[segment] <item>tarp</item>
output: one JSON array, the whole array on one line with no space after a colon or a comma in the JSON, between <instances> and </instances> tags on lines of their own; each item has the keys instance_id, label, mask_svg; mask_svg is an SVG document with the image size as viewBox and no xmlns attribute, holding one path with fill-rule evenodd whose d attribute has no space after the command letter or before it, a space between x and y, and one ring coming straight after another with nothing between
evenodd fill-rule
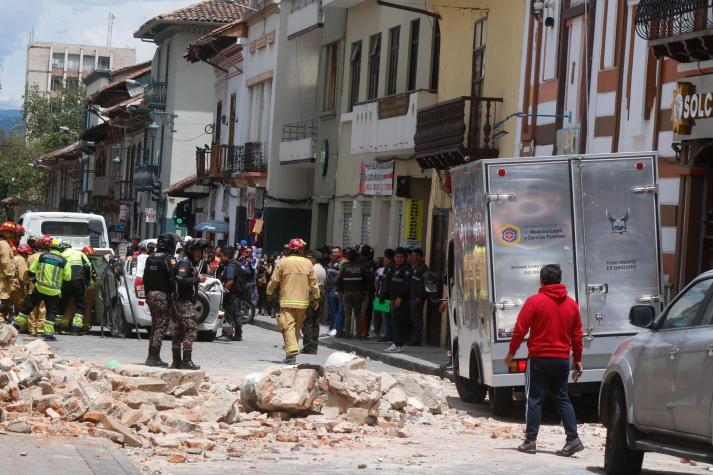
<instances>
[{"instance_id":1,"label":"tarp","mask_svg":"<svg viewBox=\"0 0 713 475\"><path fill-rule=\"evenodd\" d=\"M195 226L195 230L202 232L221 233L225 234L229 233L229 224L221 221L216 221L207 221L199 223Z\"/></svg>"}]
</instances>

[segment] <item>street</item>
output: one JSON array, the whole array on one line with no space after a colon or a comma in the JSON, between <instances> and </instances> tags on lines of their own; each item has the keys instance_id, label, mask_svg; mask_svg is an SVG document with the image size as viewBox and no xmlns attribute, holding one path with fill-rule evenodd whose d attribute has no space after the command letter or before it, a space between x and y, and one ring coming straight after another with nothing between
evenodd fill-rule
<instances>
[{"instance_id":1,"label":"street","mask_svg":"<svg viewBox=\"0 0 713 475\"><path fill-rule=\"evenodd\" d=\"M172 464L162 457L155 457L150 450L126 447L125 451L132 462L144 473L179 474L215 474L235 470L261 474L307 471L314 473L473 473L490 473L567 474L602 473L605 430L596 421L591 402L576 402L581 437L586 447L585 451L570 459L559 458L553 453L563 443L563 432L551 410L546 414L536 455L525 455L515 451L523 430L523 407L517 404L510 419L494 419L490 417L486 405L463 404L456 396L454 386L447 382L449 411L445 414L406 415L407 437L398 437L378 427L352 433L330 434L330 438L315 438L305 435L297 443L277 442L272 436L234 441L227 456L217 450L209 451L182 464ZM279 333L247 325L244 329L244 341L231 343L197 343L195 349L196 361L206 369L211 382L220 381L228 385L240 383L244 374L261 370L280 362L282 341ZM81 337L61 336L51 345L59 359L79 358L104 365L113 358L123 364L141 364L145 357L146 340L102 338L96 334ZM678 459L649 453L645 458L643 474L654 475L693 473L709 473L709 465L683 463ZM322 364L333 351L321 347L317 356L300 356L302 362ZM371 371L397 373L403 371L381 363L368 361L367 366ZM165 341L163 352L164 360L169 358L170 341ZM46 473L61 473L47 469Z\"/></svg>"}]
</instances>

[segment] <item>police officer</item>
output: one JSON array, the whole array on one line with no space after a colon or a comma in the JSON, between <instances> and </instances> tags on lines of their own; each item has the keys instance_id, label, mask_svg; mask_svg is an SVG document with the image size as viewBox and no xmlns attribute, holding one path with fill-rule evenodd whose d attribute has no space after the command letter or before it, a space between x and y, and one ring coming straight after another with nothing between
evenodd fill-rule
<instances>
[{"instance_id":1,"label":"police officer","mask_svg":"<svg viewBox=\"0 0 713 475\"><path fill-rule=\"evenodd\" d=\"M389 296L391 300L391 313L393 329L393 342L391 346L384 351L388 352L398 353L403 351L409 325L409 297L411 270L407 262L407 253L406 249L400 247L395 250L395 267L389 281Z\"/></svg>"},{"instance_id":2,"label":"police officer","mask_svg":"<svg viewBox=\"0 0 713 475\"><path fill-rule=\"evenodd\" d=\"M220 338L223 340L242 341L242 324L240 312L240 300L245 291L245 281L246 277L245 272L239 262L232 257L236 251L231 247L226 247L221 255L221 270L219 277L226 291L224 299L225 317L227 325L223 326L223 333Z\"/></svg>"},{"instance_id":3,"label":"police officer","mask_svg":"<svg viewBox=\"0 0 713 475\"><path fill-rule=\"evenodd\" d=\"M176 323L172 342L173 360L172 367L194 370L201 368L192 362L192 347L197 335L197 326L195 318L195 304L199 283L206 278L199 275L197 268L202 260L204 252L208 245L205 239L200 238L188 241L185 251L185 256L178 261L176 270L177 298L175 305ZM181 348L183 353L181 358Z\"/></svg>"},{"instance_id":4,"label":"police officer","mask_svg":"<svg viewBox=\"0 0 713 475\"><path fill-rule=\"evenodd\" d=\"M59 307L63 283L71 280L72 272L67 260L60 254L61 239L54 238L51 242L51 252L45 252L31 264L29 270L31 279L35 282L35 287L32 293L26 297L23 308L14 320L14 325L19 328L24 328L28 322L28 316L40 302L44 302L47 313L44 330L43 339L49 341L55 341L55 320Z\"/></svg>"},{"instance_id":5,"label":"police officer","mask_svg":"<svg viewBox=\"0 0 713 475\"><path fill-rule=\"evenodd\" d=\"M362 306L364 299L368 296L369 280L366 269L360 259L357 250L353 248L349 248L346 252L348 262L343 266L338 275L337 282L337 288L343 299L345 311L344 329L345 333L345 338L360 338L362 325Z\"/></svg>"},{"instance_id":6,"label":"police officer","mask_svg":"<svg viewBox=\"0 0 713 475\"><path fill-rule=\"evenodd\" d=\"M63 284L61 293L62 297L60 302L59 311L57 317L61 323L71 299L74 299L75 307L75 311L70 326L72 334L78 334L82 331L84 324L85 298L85 291L90 286L92 271L92 265L86 255L80 251L72 248L68 242L62 242L60 246L61 255L66 259L71 269L71 280Z\"/></svg>"},{"instance_id":7,"label":"police officer","mask_svg":"<svg viewBox=\"0 0 713 475\"><path fill-rule=\"evenodd\" d=\"M424 255L423 250L419 248L411 249L410 255L412 272L411 274L409 296L409 310L411 330L411 336L407 344L410 346L420 346L422 338L423 316L424 303L426 298L426 293L423 278L428 269L424 262Z\"/></svg>"},{"instance_id":8,"label":"police officer","mask_svg":"<svg viewBox=\"0 0 713 475\"><path fill-rule=\"evenodd\" d=\"M147 258L143 275L145 292L147 296L146 301L150 311L152 322L149 338L149 353L145 364L149 366L166 367L167 363L161 360L160 353L162 342L168 327L170 319L173 314L173 306L176 290L175 277L177 261L174 255L177 241L177 235L170 233L160 234L157 240L156 251ZM173 360L180 360L180 349L178 357Z\"/></svg>"}]
</instances>

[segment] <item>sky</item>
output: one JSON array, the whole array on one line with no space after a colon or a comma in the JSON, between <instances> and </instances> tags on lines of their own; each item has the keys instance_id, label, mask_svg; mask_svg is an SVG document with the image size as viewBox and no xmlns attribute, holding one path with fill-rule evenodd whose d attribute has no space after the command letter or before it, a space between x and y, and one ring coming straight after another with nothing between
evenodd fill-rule
<instances>
[{"instance_id":1,"label":"sky","mask_svg":"<svg viewBox=\"0 0 713 475\"><path fill-rule=\"evenodd\" d=\"M109 12L115 15L111 45L115 47L127 47L136 48L138 63L152 58L155 50L155 45L133 38L133 33L148 19L197 2L199 0L0 0L0 59L2 63L0 70L0 79L2 86L0 93L0 109L19 108L24 91L27 43L33 30L35 41L76 43L91 45L107 45L107 23Z\"/></svg>"}]
</instances>

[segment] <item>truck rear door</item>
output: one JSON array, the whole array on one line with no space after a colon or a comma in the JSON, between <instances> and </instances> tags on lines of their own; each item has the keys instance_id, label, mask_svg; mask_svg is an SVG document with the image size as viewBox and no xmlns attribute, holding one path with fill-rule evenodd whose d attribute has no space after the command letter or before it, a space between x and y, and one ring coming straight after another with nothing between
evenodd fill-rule
<instances>
[{"instance_id":1,"label":"truck rear door","mask_svg":"<svg viewBox=\"0 0 713 475\"><path fill-rule=\"evenodd\" d=\"M488 209L490 221L490 240L492 287L492 299L494 303L495 337L498 341L510 338L520 309L526 298L538 292L540 268L547 264L559 264L563 270L562 281L570 291L570 295L576 299L576 290L574 268L574 235L572 223L572 203L570 166L566 159L537 161L524 159L518 163L489 163L486 168Z\"/></svg>"},{"instance_id":2,"label":"truck rear door","mask_svg":"<svg viewBox=\"0 0 713 475\"><path fill-rule=\"evenodd\" d=\"M584 335L635 333L635 329L628 321L629 310L635 304L650 304L660 311L660 265L658 211L656 181L655 156L572 159L572 168L575 214L577 218L578 268Z\"/></svg>"}]
</instances>

